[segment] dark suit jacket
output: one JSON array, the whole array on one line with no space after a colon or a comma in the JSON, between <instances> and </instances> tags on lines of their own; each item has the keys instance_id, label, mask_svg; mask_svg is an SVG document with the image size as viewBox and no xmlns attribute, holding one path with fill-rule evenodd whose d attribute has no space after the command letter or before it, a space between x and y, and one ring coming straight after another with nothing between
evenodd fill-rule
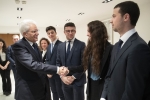
<instances>
[{"instance_id":1,"label":"dark suit jacket","mask_svg":"<svg viewBox=\"0 0 150 100\"><path fill-rule=\"evenodd\" d=\"M109 67L111 55L111 53L113 46L108 42L106 42L105 51L104 49L103 57L101 61L101 66L100 70L101 68L100 73L100 82L99 80L100 88L99 86L100 90L100 96L101 94L103 89L105 77L107 73ZM91 74L91 66L90 62L91 64L91 59L89 60L88 73L88 80L87 91L87 95L91 95L90 94L89 88L90 86L89 82Z\"/></svg>"},{"instance_id":2,"label":"dark suit jacket","mask_svg":"<svg viewBox=\"0 0 150 100\"><path fill-rule=\"evenodd\" d=\"M13 48L15 58L17 74L16 83L16 100L50 100L50 96L49 87L48 79L46 75L47 74L53 74L57 72L57 67L52 65L44 64L42 62L41 52L38 49L38 53L36 52L35 51L25 38L23 38L13 45L12 46L12 50Z\"/></svg>"},{"instance_id":3,"label":"dark suit jacket","mask_svg":"<svg viewBox=\"0 0 150 100\"><path fill-rule=\"evenodd\" d=\"M57 57L56 64L59 66L73 67L74 66L80 66L82 61L82 55L85 47L85 43L80 41L76 39L75 38L73 46L66 62L66 42L61 43L58 47ZM85 84L86 80L85 75L85 73L81 72L79 73L74 73L73 76L75 76L76 79L75 80L72 84L76 84L77 86L81 86ZM70 75L72 75L71 73Z\"/></svg>"},{"instance_id":4,"label":"dark suit jacket","mask_svg":"<svg viewBox=\"0 0 150 100\"><path fill-rule=\"evenodd\" d=\"M102 97L105 98L107 97L108 100L150 100L150 49L145 41L136 33L134 33L126 42L120 50L118 54L115 59L115 51L117 47L117 45L115 45L112 52L112 56L110 65L110 69L107 74L105 82L104 91L103 89Z\"/></svg>"},{"instance_id":5,"label":"dark suit jacket","mask_svg":"<svg viewBox=\"0 0 150 100\"><path fill-rule=\"evenodd\" d=\"M148 45L150 48L150 42L149 40Z\"/></svg>"},{"instance_id":6,"label":"dark suit jacket","mask_svg":"<svg viewBox=\"0 0 150 100\"><path fill-rule=\"evenodd\" d=\"M56 65L57 51L58 45L63 42L60 42L62 41L57 40L53 48L52 53L51 53L50 49L51 51L51 44L48 46L47 51L46 62L47 64Z\"/></svg>"},{"instance_id":7,"label":"dark suit jacket","mask_svg":"<svg viewBox=\"0 0 150 100\"><path fill-rule=\"evenodd\" d=\"M14 58L13 51L11 46L10 45L7 49L7 58L10 63L9 65L8 65L11 70L13 66L14 69L15 67L15 63Z\"/></svg>"}]
</instances>

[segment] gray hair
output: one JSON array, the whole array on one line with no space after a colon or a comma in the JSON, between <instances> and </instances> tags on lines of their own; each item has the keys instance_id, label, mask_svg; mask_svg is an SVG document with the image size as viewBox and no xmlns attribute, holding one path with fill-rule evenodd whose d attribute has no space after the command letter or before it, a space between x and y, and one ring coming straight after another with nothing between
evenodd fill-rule
<instances>
[{"instance_id":1,"label":"gray hair","mask_svg":"<svg viewBox=\"0 0 150 100\"><path fill-rule=\"evenodd\" d=\"M27 32L32 24L35 24L36 26L36 22L32 20L28 19L26 19L22 21L19 25L19 30L23 37L23 33Z\"/></svg>"}]
</instances>

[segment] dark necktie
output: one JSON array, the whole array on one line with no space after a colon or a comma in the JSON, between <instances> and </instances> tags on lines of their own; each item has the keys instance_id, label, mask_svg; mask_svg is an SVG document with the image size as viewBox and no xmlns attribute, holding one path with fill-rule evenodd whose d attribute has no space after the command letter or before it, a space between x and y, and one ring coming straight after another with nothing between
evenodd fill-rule
<instances>
[{"instance_id":1,"label":"dark necktie","mask_svg":"<svg viewBox=\"0 0 150 100\"><path fill-rule=\"evenodd\" d=\"M38 49L36 43L32 43L34 44L32 45L36 53L38 54Z\"/></svg>"},{"instance_id":2,"label":"dark necktie","mask_svg":"<svg viewBox=\"0 0 150 100\"><path fill-rule=\"evenodd\" d=\"M66 54L66 58L67 58L70 52L70 42L72 41L68 41L68 45Z\"/></svg>"},{"instance_id":3,"label":"dark necktie","mask_svg":"<svg viewBox=\"0 0 150 100\"><path fill-rule=\"evenodd\" d=\"M117 50L116 55L116 57L121 48L121 46L123 42L120 38L119 40Z\"/></svg>"}]
</instances>

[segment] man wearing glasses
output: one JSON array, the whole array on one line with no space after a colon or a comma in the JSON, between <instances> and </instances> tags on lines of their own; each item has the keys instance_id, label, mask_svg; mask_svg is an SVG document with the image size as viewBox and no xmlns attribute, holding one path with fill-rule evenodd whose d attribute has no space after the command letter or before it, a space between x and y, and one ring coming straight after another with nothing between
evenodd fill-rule
<instances>
[{"instance_id":1,"label":"man wearing glasses","mask_svg":"<svg viewBox=\"0 0 150 100\"><path fill-rule=\"evenodd\" d=\"M59 66L65 66L69 69L73 66L80 66L82 61L82 57L83 51L85 47L85 43L75 38L76 30L75 24L71 22L67 23L66 23L64 27L64 33L66 36L66 41L59 45L58 48L56 64ZM82 72L80 73L69 74L66 76L61 77L62 83L62 88L64 93L65 99L66 100L84 100L84 85L86 81L85 73Z\"/></svg>"}]
</instances>

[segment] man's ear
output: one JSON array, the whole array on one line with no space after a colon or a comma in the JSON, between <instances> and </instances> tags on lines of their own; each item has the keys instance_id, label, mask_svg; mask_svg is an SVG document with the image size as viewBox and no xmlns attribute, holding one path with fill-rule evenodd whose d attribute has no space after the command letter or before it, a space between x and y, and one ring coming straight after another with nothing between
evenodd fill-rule
<instances>
[{"instance_id":1,"label":"man's ear","mask_svg":"<svg viewBox=\"0 0 150 100\"><path fill-rule=\"evenodd\" d=\"M128 21L130 18L130 16L127 12L124 16L124 21Z\"/></svg>"}]
</instances>

